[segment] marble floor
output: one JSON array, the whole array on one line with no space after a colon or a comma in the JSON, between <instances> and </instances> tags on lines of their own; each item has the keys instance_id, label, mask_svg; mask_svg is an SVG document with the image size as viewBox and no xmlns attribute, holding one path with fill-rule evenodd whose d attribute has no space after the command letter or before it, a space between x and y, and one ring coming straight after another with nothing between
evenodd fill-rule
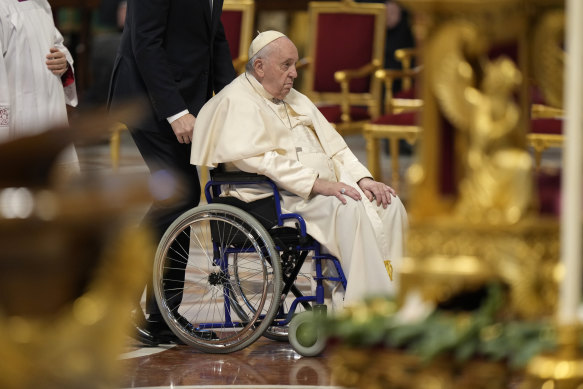
<instances>
[{"instance_id":1,"label":"marble floor","mask_svg":"<svg viewBox=\"0 0 583 389\"><path fill-rule=\"evenodd\" d=\"M230 388L261 388L265 389L294 388L337 388L331 375L330 356L328 349L319 357L303 357L296 353L287 342L278 342L263 338L243 350L228 354L206 354L183 345L163 345L159 347L144 347L128 336L126 352L118 358L123 371L119 388L193 388ZM107 173L112 172L108 144L104 143L78 149L83 171ZM125 132L122 136L121 159L119 173L142 173L147 174L147 170L129 135ZM347 138L348 144L362 162L366 161L364 141L360 136ZM556 167L560 162L560 152L551 151L545 154L544 164L548 167ZM400 160L403 171L411 164L412 156L401 156ZM383 155L384 175L388 175L390 163L388 156ZM402 186L405 193L407 188Z\"/></svg>"},{"instance_id":2,"label":"marble floor","mask_svg":"<svg viewBox=\"0 0 583 389\"><path fill-rule=\"evenodd\" d=\"M185 346L169 345L151 348L128 347L128 351L119 358L124 371L121 388L271 388L326 388L335 387L332 381L328 357L326 353L317 357L303 357L296 353L288 343L273 341L265 338L261 338L252 345L242 350L229 354L205 354Z\"/></svg>"}]
</instances>

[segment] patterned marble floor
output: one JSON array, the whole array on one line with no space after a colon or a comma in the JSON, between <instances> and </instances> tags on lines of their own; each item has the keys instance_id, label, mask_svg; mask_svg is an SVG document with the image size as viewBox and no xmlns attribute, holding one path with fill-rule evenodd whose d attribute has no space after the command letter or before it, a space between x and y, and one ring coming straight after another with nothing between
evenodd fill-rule
<instances>
[{"instance_id":1,"label":"patterned marble floor","mask_svg":"<svg viewBox=\"0 0 583 389\"><path fill-rule=\"evenodd\" d=\"M131 348L119 358L124 372L121 388L246 388L328 388L335 387L332 381L328 355L326 353L318 357L302 357L296 353L289 344L262 338L243 350L229 354L205 354L184 346L169 345L153 348Z\"/></svg>"}]
</instances>

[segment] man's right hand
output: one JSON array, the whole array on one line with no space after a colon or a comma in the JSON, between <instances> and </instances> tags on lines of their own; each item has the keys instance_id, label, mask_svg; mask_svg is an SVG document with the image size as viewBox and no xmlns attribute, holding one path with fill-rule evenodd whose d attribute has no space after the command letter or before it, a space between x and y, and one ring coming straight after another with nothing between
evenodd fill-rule
<instances>
[{"instance_id":1,"label":"man's right hand","mask_svg":"<svg viewBox=\"0 0 583 389\"><path fill-rule=\"evenodd\" d=\"M348 202L344 196L348 196L352 198L357 201L361 200L361 196L359 191L353 187L345 183L341 182L335 182L324 180L317 178L312 188L312 193L317 194L328 196L334 196L338 198L344 205Z\"/></svg>"},{"instance_id":2,"label":"man's right hand","mask_svg":"<svg viewBox=\"0 0 583 389\"><path fill-rule=\"evenodd\" d=\"M191 143L192 139L195 121L196 119L194 115L188 113L175 120L170 124L176 136L179 143L183 143L187 144Z\"/></svg>"}]
</instances>

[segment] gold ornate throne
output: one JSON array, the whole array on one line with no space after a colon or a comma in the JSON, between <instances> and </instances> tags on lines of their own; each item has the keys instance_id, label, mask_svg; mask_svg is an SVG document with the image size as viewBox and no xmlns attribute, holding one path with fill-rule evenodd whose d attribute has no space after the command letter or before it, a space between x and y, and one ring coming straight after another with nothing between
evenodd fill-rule
<instances>
[{"instance_id":1,"label":"gold ornate throne","mask_svg":"<svg viewBox=\"0 0 583 389\"><path fill-rule=\"evenodd\" d=\"M452 0L440 1L437 8L435 0L404 0L403 4L412 9L423 23L418 26L423 49L424 76L422 85L423 109L421 126L424 130L417 162L407 171L412 193L408 207L411 217L406 257L402 269L402 296L415 289L428 300L439 303L461 292L478 288L489 282L500 281L509 286L509 299L512 312L519 317L537 317L552 313L557 293L556 281L553 277L558 259L558 227L556 219L545 219L537 213L532 159L526 149L526 135L529 124L529 87L525 79L530 66L528 17L523 0L499 0L492 2L456 1Z\"/></svg>"}]
</instances>

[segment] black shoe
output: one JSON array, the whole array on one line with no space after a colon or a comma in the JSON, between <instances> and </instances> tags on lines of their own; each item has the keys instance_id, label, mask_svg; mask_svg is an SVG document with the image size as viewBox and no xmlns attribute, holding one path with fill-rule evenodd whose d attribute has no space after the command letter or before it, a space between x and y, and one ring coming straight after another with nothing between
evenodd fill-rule
<instances>
[{"instance_id":1,"label":"black shoe","mask_svg":"<svg viewBox=\"0 0 583 389\"><path fill-rule=\"evenodd\" d=\"M152 334L155 340L159 344L175 344L184 345L185 343L176 336L170 329L164 321L151 321L149 318L146 322L146 330L151 334Z\"/></svg>"},{"instance_id":2,"label":"black shoe","mask_svg":"<svg viewBox=\"0 0 583 389\"><path fill-rule=\"evenodd\" d=\"M157 338L152 334L148 331L140 326L134 323L134 328L131 334L132 337L144 345L149 347L153 347L158 346L159 342Z\"/></svg>"},{"instance_id":3,"label":"black shoe","mask_svg":"<svg viewBox=\"0 0 583 389\"><path fill-rule=\"evenodd\" d=\"M210 330L208 331L193 331L190 333L194 336L203 340L218 340L219 338L215 332Z\"/></svg>"},{"instance_id":4,"label":"black shoe","mask_svg":"<svg viewBox=\"0 0 583 389\"><path fill-rule=\"evenodd\" d=\"M134 315L133 320L134 331L133 331L132 336L146 346L150 347L154 347L160 344L166 344L170 343L179 344L184 344L169 328L164 321L157 318L155 320L147 319L143 317L138 317L141 315Z\"/></svg>"},{"instance_id":5,"label":"black shoe","mask_svg":"<svg viewBox=\"0 0 583 389\"><path fill-rule=\"evenodd\" d=\"M194 336L203 340L215 340L219 339L215 332L208 330L206 331L196 330L192 324L185 318L181 314L177 319L178 323L186 330L188 331L190 335Z\"/></svg>"}]
</instances>

